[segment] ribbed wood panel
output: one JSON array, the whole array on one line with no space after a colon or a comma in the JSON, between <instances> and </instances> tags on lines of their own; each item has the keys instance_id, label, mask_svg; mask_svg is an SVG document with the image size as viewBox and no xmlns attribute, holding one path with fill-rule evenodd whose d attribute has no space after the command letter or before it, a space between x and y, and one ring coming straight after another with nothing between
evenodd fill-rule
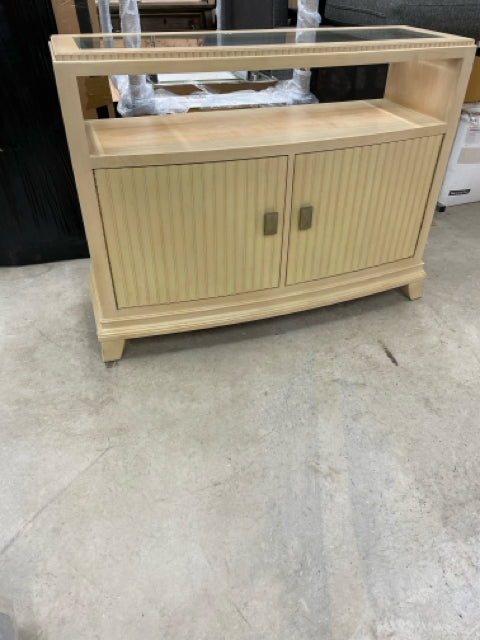
<instances>
[{"instance_id":1,"label":"ribbed wood panel","mask_svg":"<svg viewBox=\"0 0 480 640\"><path fill-rule=\"evenodd\" d=\"M362 269L412 256L415 249L442 138L438 135L382 144L300 155L296 156L287 275L287 284L295 284ZM312 228L300 231L298 227L300 208L309 205L314 207Z\"/></svg>"},{"instance_id":2,"label":"ribbed wood panel","mask_svg":"<svg viewBox=\"0 0 480 640\"><path fill-rule=\"evenodd\" d=\"M270 158L213 163L96 170L95 176L118 307L140 306L223 296L279 286L280 262L287 163L287 157ZM263 232L264 214L270 211L279 211L278 233L266 237Z\"/></svg>"}]
</instances>

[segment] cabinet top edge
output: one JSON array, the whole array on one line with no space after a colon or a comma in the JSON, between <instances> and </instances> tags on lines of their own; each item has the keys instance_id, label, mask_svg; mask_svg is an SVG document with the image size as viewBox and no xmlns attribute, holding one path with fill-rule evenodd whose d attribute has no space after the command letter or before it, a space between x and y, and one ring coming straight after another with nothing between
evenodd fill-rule
<instances>
[{"instance_id":1,"label":"cabinet top edge","mask_svg":"<svg viewBox=\"0 0 480 640\"><path fill-rule=\"evenodd\" d=\"M456 47L475 47L474 39L401 25L382 25L369 27L342 27L299 30L295 28L239 31L224 31L124 34L57 34L51 36L51 49L54 62L132 62L173 59L194 60L203 60L234 57L271 56L289 56L303 54L324 54L358 52L386 52L398 49L438 49Z\"/></svg>"}]
</instances>

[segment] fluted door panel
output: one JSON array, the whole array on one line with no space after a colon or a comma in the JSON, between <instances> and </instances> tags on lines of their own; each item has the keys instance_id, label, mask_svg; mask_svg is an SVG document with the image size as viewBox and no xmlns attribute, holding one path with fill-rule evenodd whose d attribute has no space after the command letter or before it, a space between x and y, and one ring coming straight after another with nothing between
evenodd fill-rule
<instances>
[{"instance_id":1,"label":"fluted door panel","mask_svg":"<svg viewBox=\"0 0 480 640\"><path fill-rule=\"evenodd\" d=\"M414 254L441 143L442 135L332 151L296 155L287 274L287 284L300 283L358 270L410 257ZM311 228L300 229L299 221L302 207L313 207Z\"/></svg>"},{"instance_id":2,"label":"fluted door panel","mask_svg":"<svg viewBox=\"0 0 480 640\"><path fill-rule=\"evenodd\" d=\"M268 158L197 164L95 170L95 177L118 308L167 303L230 295L280 286L279 280L287 164L287 157ZM272 235L264 235L264 213L278 212L278 231Z\"/></svg>"}]
</instances>

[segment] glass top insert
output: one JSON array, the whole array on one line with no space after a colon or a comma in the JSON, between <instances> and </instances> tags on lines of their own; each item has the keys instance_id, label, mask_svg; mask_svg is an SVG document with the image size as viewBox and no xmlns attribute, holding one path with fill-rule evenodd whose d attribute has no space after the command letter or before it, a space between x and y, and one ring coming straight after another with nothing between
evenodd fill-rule
<instances>
[{"instance_id":1,"label":"glass top insert","mask_svg":"<svg viewBox=\"0 0 480 640\"><path fill-rule=\"evenodd\" d=\"M291 30L274 29L265 31L219 31L184 33L151 33L126 36L115 34L108 36L82 35L74 38L76 44L80 49L117 48L125 48L140 47L144 48L161 47L198 47L279 45L301 43L350 43L370 41L381 41L401 39L422 38L426 39L441 38L439 34L419 31L406 27L386 27L376 28L327 28Z\"/></svg>"}]
</instances>

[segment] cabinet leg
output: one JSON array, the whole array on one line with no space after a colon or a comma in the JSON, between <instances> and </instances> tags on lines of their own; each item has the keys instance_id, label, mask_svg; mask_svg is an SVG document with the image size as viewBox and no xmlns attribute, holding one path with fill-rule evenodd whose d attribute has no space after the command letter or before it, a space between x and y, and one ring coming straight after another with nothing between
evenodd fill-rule
<instances>
[{"instance_id":1,"label":"cabinet leg","mask_svg":"<svg viewBox=\"0 0 480 640\"><path fill-rule=\"evenodd\" d=\"M122 357L126 341L123 339L117 339L113 340L101 341L102 357L104 362L110 362L122 359Z\"/></svg>"},{"instance_id":2,"label":"cabinet leg","mask_svg":"<svg viewBox=\"0 0 480 640\"><path fill-rule=\"evenodd\" d=\"M408 284L402 287L401 289L406 296L411 300L414 300L422 297L423 293L423 278L422 280L418 280Z\"/></svg>"}]
</instances>

